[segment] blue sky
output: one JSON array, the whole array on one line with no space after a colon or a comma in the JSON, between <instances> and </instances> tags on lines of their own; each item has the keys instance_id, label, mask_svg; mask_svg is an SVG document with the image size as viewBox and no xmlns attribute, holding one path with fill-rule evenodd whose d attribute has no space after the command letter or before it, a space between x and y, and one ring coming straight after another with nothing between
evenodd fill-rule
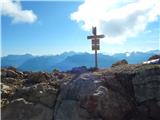
<instances>
[{"instance_id":1,"label":"blue sky","mask_svg":"<svg viewBox=\"0 0 160 120\"><path fill-rule=\"evenodd\" d=\"M35 55L44 55L57 54L62 53L67 51L84 52L91 52L91 46L90 41L85 38L89 35L92 33L90 31L85 29L83 23L86 21L81 18L81 22L77 22L79 18L74 17L74 18L71 17L74 13L80 16L81 11L77 8L85 3L84 2L76 1L58 1L60 2L54 1L47 1L49 2L42 1L36 2L38 1L24 1L20 3L23 10L32 10L36 18L30 20L30 24L23 20L22 22L18 20L13 21L13 17L6 15L2 15L2 20L1 18L2 24L2 56L10 54L22 54L29 53ZM101 50L98 52L110 54L119 52L136 51L146 51L156 49L160 49L159 37L160 31L159 32L160 24L159 26L160 17L156 17L158 19L151 22L148 22L144 30L135 34L137 35L127 37L124 41L119 44L110 44L109 42L101 41ZM104 31L105 35L108 33ZM109 37L106 38L109 40ZM102 31L104 30L99 30Z\"/></svg>"}]
</instances>

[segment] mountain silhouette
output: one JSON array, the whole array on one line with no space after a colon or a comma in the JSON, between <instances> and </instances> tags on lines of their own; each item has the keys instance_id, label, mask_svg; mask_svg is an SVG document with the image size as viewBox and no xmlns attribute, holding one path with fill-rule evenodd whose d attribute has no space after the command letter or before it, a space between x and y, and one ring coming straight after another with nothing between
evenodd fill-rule
<instances>
[{"instance_id":1,"label":"mountain silhouette","mask_svg":"<svg viewBox=\"0 0 160 120\"><path fill-rule=\"evenodd\" d=\"M34 56L29 54L21 55L9 55L1 58L2 63L1 66L4 67L12 66L15 67L20 70L26 71L51 71L54 69L58 69L62 71L64 71L72 69L74 67L84 66L89 67L94 67L94 54L86 53L67 52L57 55L43 56ZM125 59L127 60L129 64L133 64L142 63L142 62L147 60L150 56L160 53L160 50L151 50L153 51L143 52L139 52L123 53L119 53L112 55L105 55L101 53L98 54L98 59L99 67L102 68L107 68L111 66L114 63L119 60Z\"/></svg>"}]
</instances>

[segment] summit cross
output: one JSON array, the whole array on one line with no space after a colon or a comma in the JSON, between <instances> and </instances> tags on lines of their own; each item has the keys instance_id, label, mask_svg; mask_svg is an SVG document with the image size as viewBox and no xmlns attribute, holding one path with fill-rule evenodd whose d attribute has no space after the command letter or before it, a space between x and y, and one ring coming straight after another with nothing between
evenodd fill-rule
<instances>
[{"instance_id":1,"label":"summit cross","mask_svg":"<svg viewBox=\"0 0 160 120\"><path fill-rule=\"evenodd\" d=\"M97 51L100 50L100 38L104 38L105 37L102 33L102 35L97 35L97 31L96 27L92 27L92 34L94 35L88 36L87 35L87 39L91 39L92 41L92 50L96 51L95 52L95 68L97 69L98 68L98 64Z\"/></svg>"}]
</instances>

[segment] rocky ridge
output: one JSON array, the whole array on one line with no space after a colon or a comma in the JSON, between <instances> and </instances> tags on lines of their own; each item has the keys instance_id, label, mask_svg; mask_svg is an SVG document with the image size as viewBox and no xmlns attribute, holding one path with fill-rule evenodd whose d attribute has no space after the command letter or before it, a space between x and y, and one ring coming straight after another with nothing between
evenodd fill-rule
<instances>
[{"instance_id":1,"label":"rocky ridge","mask_svg":"<svg viewBox=\"0 0 160 120\"><path fill-rule=\"evenodd\" d=\"M84 72L81 72L81 70L72 71L64 73L63 72L55 71L51 73L37 72L20 72L13 68L7 68L1 69L1 102L2 120L159 120L160 118L160 64L150 65L144 65L140 64L134 65L130 65L125 62L118 62L118 64L114 64L112 68L100 70L87 70L82 67Z\"/></svg>"}]
</instances>

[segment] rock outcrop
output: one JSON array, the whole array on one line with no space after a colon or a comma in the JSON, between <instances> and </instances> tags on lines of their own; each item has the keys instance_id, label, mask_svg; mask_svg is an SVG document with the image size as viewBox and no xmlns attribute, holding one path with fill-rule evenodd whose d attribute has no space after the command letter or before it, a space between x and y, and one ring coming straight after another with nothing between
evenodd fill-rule
<instances>
[{"instance_id":1,"label":"rock outcrop","mask_svg":"<svg viewBox=\"0 0 160 120\"><path fill-rule=\"evenodd\" d=\"M1 108L2 112L2 120L159 120L160 118L160 64L151 65L153 64L141 65L130 65L125 62L121 62L114 66L108 69L92 71L86 70L88 72L68 73L57 72L51 73L44 73L22 72L12 69L2 69L1 78L1 88L2 98L1 102L2 106Z\"/></svg>"},{"instance_id":2,"label":"rock outcrop","mask_svg":"<svg viewBox=\"0 0 160 120\"><path fill-rule=\"evenodd\" d=\"M109 87L109 84L113 84L110 82L114 82L116 83L114 76L108 76L106 81L103 77L96 75L92 73L84 74L81 75L76 79L70 83L62 87L62 90L59 95L57 100L55 112L55 120L87 120L89 119L98 120L102 119L107 120L120 120L131 111L132 111L132 103L125 98L128 98L120 94L125 94L124 90L119 89L123 87L119 84L117 84L117 88L120 87L116 91L112 87Z\"/></svg>"},{"instance_id":3,"label":"rock outcrop","mask_svg":"<svg viewBox=\"0 0 160 120\"><path fill-rule=\"evenodd\" d=\"M148 60L160 59L160 54L155 55L151 56Z\"/></svg>"},{"instance_id":4,"label":"rock outcrop","mask_svg":"<svg viewBox=\"0 0 160 120\"><path fill-rule=\"evenodd\" d=\"M112 63L112 67L118 66L119 65L123 65L128 64L127 60L123 59L124 60L121 60L113 64Z\"/></svg>"},{"instance_id":5,"label":"rock outcrop","mask_svg":"<svg viewBox=\"0 0 160 120\"><path fill-rule=\"evenodd\" d=\"M2 97L1 102L2 108L1 106L2 114L2 120L53 120L53 111L57 97L59 90L59 82L58 78L51 73L33 72L20 72L15 69L2 69L1 72L1 79L2 77L1 84L1 88L2 88L1 93L1 97ZM70 76L64 73L60 74L64 74L66 81Z\"/></svg>"}]
</instances>

